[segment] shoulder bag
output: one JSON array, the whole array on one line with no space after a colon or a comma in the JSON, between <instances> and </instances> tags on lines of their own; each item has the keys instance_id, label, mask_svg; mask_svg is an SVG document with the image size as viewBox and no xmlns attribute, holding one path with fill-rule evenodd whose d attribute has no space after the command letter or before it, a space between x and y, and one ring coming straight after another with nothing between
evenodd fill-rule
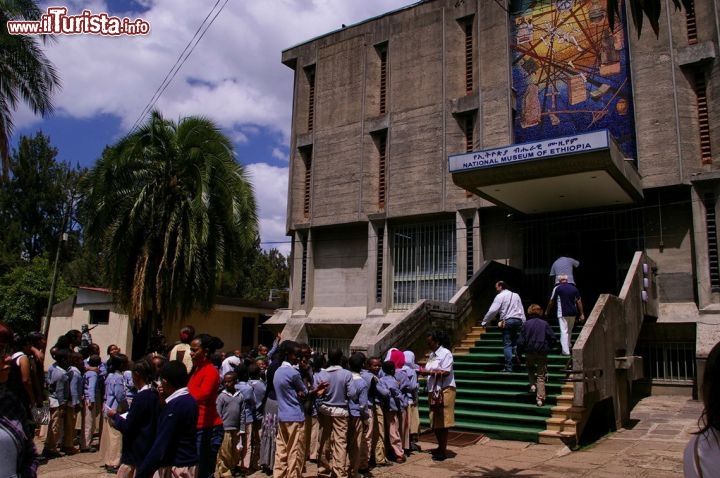
<instances>
[{"instance_id":1,"label":"shoulder bag","mask_svg":"<svg viewBox=\"0 0 720 478\"><path fill-rule=\"evenodd\" d=\"M428 402L429 408L435 410L444 408L444 397L442 388L437 384L429 393Z\"/></svg>"}]
</instances>

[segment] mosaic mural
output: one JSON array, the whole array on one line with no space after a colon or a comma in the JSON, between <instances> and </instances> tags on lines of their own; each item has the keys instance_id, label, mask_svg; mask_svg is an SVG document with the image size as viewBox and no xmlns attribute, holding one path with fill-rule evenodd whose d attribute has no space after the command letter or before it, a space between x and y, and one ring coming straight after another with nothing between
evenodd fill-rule
<instances>
[{"instance_id":1,"label":"mosaic mural","mask_svg":"<svg viewBox=\"0 0 720 478\"><path fill-rule=\"evenodd\" d=\"M631 87L626 37L625 18L616 19L614 29L610 29L605 8L605 0L522 0L513 2L516 9L512 17L514 24L511 41L513 54L512 72L513 86L517 96L517 115L515 119L515 142L520 143L578 134L608 128L626 157L635 158L635 136Z\"/></svg>"}]
</instances>

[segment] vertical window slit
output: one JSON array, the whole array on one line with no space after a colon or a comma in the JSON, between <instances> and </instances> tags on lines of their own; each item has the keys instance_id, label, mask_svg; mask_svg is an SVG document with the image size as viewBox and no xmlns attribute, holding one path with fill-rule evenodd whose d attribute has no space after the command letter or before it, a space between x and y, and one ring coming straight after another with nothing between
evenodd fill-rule
<instances>
[{"instance_id":1,"label":"vertical window slit","mask_svg":"<svg viewBox=\"0 0 720 478\"><path fill-rule=\"evenodd\" d=\"M307 68L306 72L308 80L308 85L309 89L308 94L308 132L312 132L314 127L314 116L315 94L315 67L313 66Z\"/></svg>"},{"instance_id":2,"label":"vertical window slit","mask_svg":"<svg viewBox=\"0 0 720 478\"><path fill-rule=\"evenodd\" d=\"M380 227L377 231L377 243L376 262L377 266L376 271L376 302L378 303L382 302L383 273L383 269L384 263L383 264L384 241L384 228Z\"/></svg>"},{"instance_id":3,"label":"vertical window slit","mask_svg":"<svg viewBox=\"0 0 720 478\"><path fill-rule=\"evenodd\" d=\"M382 115L386 113L387 109L387 86L388 64L388 52L386 44L379 47L378 51L380 62L380 76L379 95L380 93L379 102L379 113Z\"/></svg>"},{"instance_id":4,"label":"vertical window slit","mask_svg":"<svg viewBox=\"0 0 720 478\"><path fill-rule=\"evenodd\" d=\"M697 32L697 26L695 13L694 6L694 1L690 1L690 8L686 8L685 12L686 18L686 24L687 36L688 44L692 45L698 43Z\"/></svg>"},{"instance_id":5,"label":"vertical window slit","mask_svg":"<svg viewBox=\"0 0 720 478\"><path fill-rule=\"evenodd\" d=\"M712 164L712 156L708 110L705 73L701 70L696 70L694 75L695 89L697 105L698 118L700 141L700 146L701 160L702 164Z\"/></svg>"},{"instance_id":6,"label":"vertical window slit","mask_svg":"<svg viewBox=\"0 0 720 478\"><path fill-rule=\"evenodd\" d=\"M307 275L308 241L307 236L302 236L302 246L301 273L300 303L305 305L306 299L307 279Z\"/></svg>"},{"instance_id":7,"label":"vertical window slit","mask_svg":"<svg viewBox=\"0 0 720 478\"><path fill-rule=\"evenodd\" d=\"M304 172L303 195L303 213L305 218L310 218L311 194L312 164L312 148L308 148L301 152L305 168Z\"/></svg>"},{"instance_id":8,"label":"vertical window slit","mask_svg":"<svg viewBox=\"0 0 720 478\"><path fill-rule=\"evenodd\" d=\"M474 217L469 217L466 222L466 269L467 267L466 279L469 280L472 276L474 272L474 246L473 235Z\"/></svg>"},{"instance_id":9,"label":"vertical window slit","mask_svg":"<svg viewBox=\"0 0 720 478\"><path fill-rule=\"evenodd\" d=\"M473 89L473 23L472 18L466 20L464 25L465 41L465 88L467 94L472 93Z\"/></svg>"},{"instance_id":10,"label":"vertical window slit","mask_svg":"<svg viewBox=\"0 0 720 478\"><path fill-rule=\"evenodd\" d=\"M718 246L718 242L717 225L715 209L715 195L712 193L706 193L703 197L703 203L705 207L706 230L708 247L708 261L710 278L711 292L720 292L720 264Z\"/></svg>"},{"instance_id":11,"label":"vertical window slit","mask_svg":"<svg viewBox=\"0 0 720 478\"><path fill-rule=\"evenodd\" d=\"M386 171L387 149L387 132L378 133L377 144L379 156L378 167L378 206L380 209L384 209L386 204Z\"/></svg>"}]
</instances>

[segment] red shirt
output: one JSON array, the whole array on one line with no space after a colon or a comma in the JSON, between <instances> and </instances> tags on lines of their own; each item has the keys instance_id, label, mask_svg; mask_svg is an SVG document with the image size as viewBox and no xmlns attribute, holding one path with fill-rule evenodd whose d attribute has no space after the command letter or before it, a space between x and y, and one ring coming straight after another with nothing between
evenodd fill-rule
<instances>
[{"instance_id":1,"label":"red shirt","mask_svg":"<svg viewBox=\"0 0 720 478\"><path fill-rule=\"evenodd\" d=\"M196 429L202 429L222 425L222 418L217 414L216 403L220 382L220 377L218 371L208 359L197 366L191 375L187 387L190 394L197 402L199 414Z\"/></svg>"}]
</instances>

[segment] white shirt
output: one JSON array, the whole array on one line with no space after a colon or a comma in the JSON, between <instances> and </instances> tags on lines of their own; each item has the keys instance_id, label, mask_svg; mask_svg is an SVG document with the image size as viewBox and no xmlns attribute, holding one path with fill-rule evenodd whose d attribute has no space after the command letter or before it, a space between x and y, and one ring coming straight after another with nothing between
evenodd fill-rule
<instances>
[{"instance_id":1,"label":"white shirt","mask_svg":"<svg viewBox=\"0 0 720 478\"><path fill-rule=\"evenodd\" d=\"M717 471L720 470L720 445L718 441L720 438L718 431L711 428L705 433L701 435L693 435L685 449L683 462L684 466L684 477L689 478L698 478L702 476L706 478L717 476ZM702 475L696 470L695 455L695 447L697 441L700 466Z\"/></svg>"},{"instance_id":2,"label":"white shirt","mask_svg":"<svg viewBox=\"0 0 720 478\"><path fill-rule=\"evenodd\" d=\"M490 307L481 324L483 327L494 318L499 313L499 320L505 320L511 318L516 318L522 320L524 324L526 319L521 300L519 294L513 292L505 289L498 293Z\"/></svg>"},{"instance_id":3,"label":"white shirt","mask_svg":"<svg viewBox=\"0 0 720 478\"><path fill-rule=\"evenodd\" d=\"M224 359L221 365L220 374L220 378L224 377L225 374L229 372L233 372L236 366L240 365L241 359L235 355L231 355Z\"/></svg>"},{"instance_id":4,"label":"white shirt","mask_svg":"<svg viewBox=\"0 0 720 478\"><path fill-rule=\"evenodd\" d=\"M440 345L438 349L431 353L425 366L425 369L429 371L434 370L441 370L449 372L449 375L445 376L428 375L428 391L432 391L437 385L441 388L450 387L456 387L454 376L453 365L454 360L451 351Z\"/></svg>"},{"instance_id":5,"label":"white shirt","mask_svg":"<svg viewBox=\"0 0 720 478\"><path fill-rule=\"evenodd\" d=\"M189 394L187 387L183 387L179 389L178 389L165 399L165 402L168 403L178 397Z\"/></svg>"}]
</instances>

